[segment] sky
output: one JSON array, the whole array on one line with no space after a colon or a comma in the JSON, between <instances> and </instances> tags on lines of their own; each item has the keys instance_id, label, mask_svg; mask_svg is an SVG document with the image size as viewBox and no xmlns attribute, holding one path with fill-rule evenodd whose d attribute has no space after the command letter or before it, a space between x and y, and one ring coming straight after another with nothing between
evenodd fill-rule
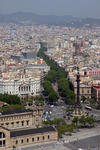
<instances>
[{"instance_id":1,"label":"sky","mask_svg":"<svg viewBox=\"0 0 100 150\"><path fill-rule=\"evenodd\" d=\"M0 0L0 14L6 14L16 12L32 12L37 14L46 15L71 15L73 16L87 18L85 17L100 18L100 0Z\"/></svg>"}]
</instances>

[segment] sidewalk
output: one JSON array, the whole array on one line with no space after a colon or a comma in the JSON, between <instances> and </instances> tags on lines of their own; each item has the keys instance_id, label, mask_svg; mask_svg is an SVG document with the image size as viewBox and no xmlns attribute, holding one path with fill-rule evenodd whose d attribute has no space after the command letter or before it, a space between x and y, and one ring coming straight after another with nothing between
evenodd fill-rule
<instances>
[{"instance_id":1,"label":"sidewalk","mask_svg":"<svg viewBox=\"0 0 100 150\"><path fill-rule=\"evenodd\" d=\"M85 129L80 129L80 131L75 133L72 133L72 136L69 136L63 135L63 141L65 141L67 143L79 140L80 139L84 139L94 136L100 135L100 127L95 127L97 128Z\"/></svg>"}]
</instances>

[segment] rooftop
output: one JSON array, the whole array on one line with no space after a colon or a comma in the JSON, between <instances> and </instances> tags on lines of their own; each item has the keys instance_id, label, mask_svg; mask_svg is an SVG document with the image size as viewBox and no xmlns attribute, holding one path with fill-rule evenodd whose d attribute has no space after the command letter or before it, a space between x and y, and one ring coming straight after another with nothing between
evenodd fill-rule
<instances>
[{"instance_id":1,"label":"rooftop","mask_svg":"<svg viewBox=\"0 0 100 150\"><path fill-rule=\"evenodd\" d=\"M23 130L22 128L22 130L12 131L11 130L10 136L13 137L23 136L31 134L35 134L48 132L52 132L57 131L52 127L51 126L49 127L37 128L35 128L31 129L33 128Z\"/></svg>"},{"instance_id":2,"label":"rooftop","mask_svg":"<svg viewBox=\"0 0 100 150\"><path fill-rule=\"evenodd\" d=\"M1 112L1 115L7 115L11 114L24 113L32 112L32 110L30 109L24 109L20 110L22 109L16 109L18 110L13 110Z\"/></svg>"}]
</instances>

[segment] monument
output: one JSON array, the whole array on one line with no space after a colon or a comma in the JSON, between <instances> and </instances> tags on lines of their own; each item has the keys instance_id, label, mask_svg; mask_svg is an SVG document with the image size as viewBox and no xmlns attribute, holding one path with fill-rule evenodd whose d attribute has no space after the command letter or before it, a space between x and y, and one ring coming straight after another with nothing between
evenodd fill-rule
<instances>
[{"instance_id":1,"label":"monument","mask_svg":"<svg viewBox=\"0 0 100 150\"><path fill-rule=\"evenodd\" d=\"M84 114L82 108L81 104L80 103L80 77L79 68L77 68L76 83L77 81L77 93L76 100L75 109L73 113L74 118L76 115L78 117L83 115Z\"/></svg>"}]
</instances>

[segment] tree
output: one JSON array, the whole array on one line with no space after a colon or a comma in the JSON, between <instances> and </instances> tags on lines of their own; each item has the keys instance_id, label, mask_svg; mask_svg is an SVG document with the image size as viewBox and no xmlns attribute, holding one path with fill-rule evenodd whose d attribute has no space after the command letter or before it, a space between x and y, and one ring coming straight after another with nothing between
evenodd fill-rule
<instances>
[{"instance_id":1,"label":"tree","mask_svg":"<svg viewBox=\"0 0 100 150\"><path fill-rule=\"evenodd\" d=\"M14 105L10 105L1 107L0 110L0 111L4 111L15 110L19 110L24 109L24 106L23 105L15 104Z\"/></svg>"},{"instance_id":2,"label":"tree","mask_svg":"<svg viewBox=\"0 0 100 150\"><path fill-rule=\"evenodd\" d=\"M56 71L55 70L51 70L47 73L49 74L45 77L45 80L47 80L51 82L51 83L55 81L56 79Z\"/></svg>"},{"instance_id":3,"label":"tree","mask_svg":"<svg viewBox=\"0 0 100 150\"><path fill-rule=\"evenodd\" d=\"M71 104L71 105L75 104L75 95L71 89L70 91L69 84L68 80L67 80L64 78L63 78L59 80L58 83L58 91L59 91L61 96L65 97L65 103L67 104Z\"/></svg>"},{"instance_id":4,"label":"tree","mask_svg":"<svg viewBox=\"0 0 100 150\"><path fill-rule=\"evenodd\" d=\"M44 104L44 99L42 95L38 96L32 98L32 103L34 100L35 104L36 105L38 106L39 105L43 106Z\"/></svg>"},{"instance_id":5,"label":"tree","mask_svg":"<svg viewBox=\"0 0 100 150\"><path fill-rule=\"evenodd\" d=\"M58 97L57 93L52 91L49 95L49 101L52 102L52 103L57 101L59 97Z\"/></svg>"},{"instance_id":6,"label":"tree","mask_svg":"<svg viewBox=\"0 0 100 150\"><path fill-rule=\"evenodd\" d=\"M81 101L82 99L83 103L85 102L87 98L84 96L82 96Z\"/></svg>"},{"instance_id":7,"label":"tree","mask_svg":"<svg viewBox=\"0 0 100 150\"><path fill-rule=\"evenodd\" d=\"M51 70L49 71L47 76L45 77L43 85L45 91L48 95L50 100L53 101L54 101L58 99L57 92L55 95L54 92L55 91L52 87L52 85L49 85L53 82L58 81L58 87L59 95L61 95L64 99L66 104L71 104L71 105L75 104L75 95L72 89L73 89L73 87L71 83L66 79L67 75L67 71L66 73L65 70L58 65L55 61L50 58L44 53L48 50L46 48L42 47L41 47L38 53L38 57L39 57L43 58L45 62L49 65ZM55 96L55 100L54 100L53 95Z\"/></svg>"},{"instance_id":8,"label":"tree","mask_svg":"<svg viewBox=\"0 0 100 150\"><path fill-rule=\"evenodd\" d=\"M94 117L88 116L86 119L86 121L90 127L94 125L94 122L96 122L96 119L92 118Z\"/></svg>"},{"instance_id":9,"label":"tree","mask_svg":"<svg viewBox=\"0 0 100 150\"><path fill-rule=\"evenodd\" d=\"M4 93L6 94L0 94L0 101L7 102L5 103L12 104L20 104L20 98L16 95L11 95Z\"/></svg>"},{"instance_id":10,"label":"tree","mask_svg":"<svg viewBox=\"0 0 100 150\"><path fill-rule=\"evenodd\" d=\"M81 125L85 127L86 125L86 119L84 115L82 115L80 119L79 118L79 123L80 121Z\"/></svg>"},{"instance_id":11,"label":"tree","mask_svg":"<svg viewBox=\"0 0 100 150\"><path fill-rule=\"evenodd\" d=\"M58 94L57 93L53 88L51 83L49 82L51 81L45 80L43 84L44 89L45 91L48 95L49 101L53 103L54 102L56 102L59 98Z\"/></svg>"},{"instance_id":12,"label":"tree","mask_svg":"<svg viewBox=\"0 0 100 150\"><path fill-rule=\"evenodd\" d=\"M71 121L77 126L79 119L78 117L73 117L75 118Z\"/></svg>"}]
</instances>

